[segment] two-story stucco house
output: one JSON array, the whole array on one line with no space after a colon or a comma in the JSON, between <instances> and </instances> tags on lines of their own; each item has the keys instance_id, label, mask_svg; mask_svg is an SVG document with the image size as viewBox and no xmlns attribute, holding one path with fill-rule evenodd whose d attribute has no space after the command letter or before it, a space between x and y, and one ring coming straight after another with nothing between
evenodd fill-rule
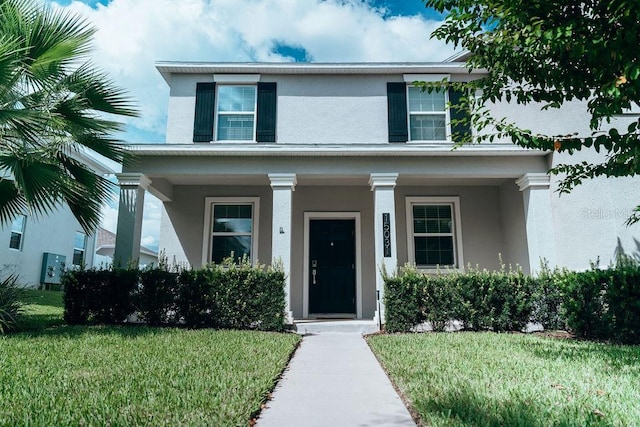
<instances>
[{"instance_id":1,"label":"two-story stucco house","mask_svg":"<svg viewBox=\"0 0 640 427\"><path fill-rule=\"evenodd\" d=\"M287 274L287 309L292 320L334 316L376 320L379 313L377 299L383 287L380 269L383 264L389 272L409 261L426 270L440 267L460 268L468 264L497 269L500 253L504 262L519 265L527 272L537 269L542 258L553 264L583 269L599 257L608 264L619 246L632 247L634 236L640 238L639 228L625 228L624 221L639 198L636 180L605 180L588 183L573 194L559 198L554 191L558 179L546 174L551 165L561 160L556 153L520 149L508 141L452 148L449 104L457 101L456 93L438 92L424 93L411 86L413 81L467 81L478 77L482 72L469 73L461 61L434 63L303 64L299 63L157 63L157 68L170 87L166 144L133 146L139 159L120 173L121 201L115 258L138 257L144 190L149 190L164 203L160 243L169 258L195 266L218 261L232 254L267 264L280 259ZM536 130L559 132L568 121L579 128L589 129L583 105L577 104L555 112L539 112L539 108L496 105L495 110Z\"/></svg>"}]
</instances>

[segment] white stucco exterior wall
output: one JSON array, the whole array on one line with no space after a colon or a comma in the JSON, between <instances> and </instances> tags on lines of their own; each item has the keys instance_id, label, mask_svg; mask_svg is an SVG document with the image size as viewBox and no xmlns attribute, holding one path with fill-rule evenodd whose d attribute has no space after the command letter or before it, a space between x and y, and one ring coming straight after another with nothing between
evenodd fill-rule
<instances>
[{"instance_id":1,"label":"white stucco exterior wall","mask_svg":"<svg viewBox=\"0 0 640 427\"><path fill-rule=\"evenodd\" d=\"M402 81L401 77L377 76L332 76L331 80L323 76L305 76L261 75L261 81L277 83L277 144L323 144L388 143L386 82L395 80ZM196 86L198 82L213 82L213 75L202 74L172 74L171 79L166 135L166 142L173 144L192 144L194 119Z\"/></svg>"},{"instance_id":2,"label":"white stucco exterior wall","mask_svg":"<svg viewBox=\"0 0 640 427\"><path fill-rule=\"evenodd\" d=\"M66 264L69 269L72 265L74 244L76 232L83 232L82 228L73 215L68 207L64 206L44 218L38 219L31 216L27 217L21 250L10 249L9 245L11 233L11 224L0 230L0 278L13 273L18 273L19 283L31 287L39 287L43 257L43 253L52 253L66 256ZM85 258L85 264L89 266L93 265L94 247L94 235L87 235Z\"/></svg>"},{"instance_id":3,"label":"white stucco exterior wall","mask_svg":"<svg viewBox=\"0 0 640 427\"><path fill-rule=\"evenodd\" d=\"M385 76L333 76L329 79L325 76L278 76L272 80L277 82L278 99L277 130L277 140L279 144L301 143L318 144L343 144L364 143L373 144L388 143L386 83L395 79ZM265 76L264 80L269 80L269 76Z\"/></svg>"},{"instance_id":4,"label":"white stucco exterior wall","mask_svg":"<svg viewBox=\"0 0 640 427\"><path fill-rule=\"evenodd\" d=\"M193 133L195 110L195 102L196 84L199 82L213 82L213 74L173 74L171 77L166 134L166 142L173 144L193 144Z\"/></svg>"},{"instance_id":5,"label":"white stucco exterior wall","mask_svg":"<svg viewBox=\"0 0 640 427\"><path fill-rule=\"evenodd\" d=\"M636 256L640 255L640 223L627 227L625 222L636 206L640 204L640 177L608 178L599 178L585 181L568 194L557 193L560 177L552 177L552 205L554 213L554 227L559 264L574 269L584 269L589 267L589 263L599 261L601 266L606 266L614 262L617 253L621 250L626 254ZM553 166L561 163L571 163L583 161L596 162L602 161L604 155L589 150L570 155L554 153Z\"/></svg>"}]
</instances>

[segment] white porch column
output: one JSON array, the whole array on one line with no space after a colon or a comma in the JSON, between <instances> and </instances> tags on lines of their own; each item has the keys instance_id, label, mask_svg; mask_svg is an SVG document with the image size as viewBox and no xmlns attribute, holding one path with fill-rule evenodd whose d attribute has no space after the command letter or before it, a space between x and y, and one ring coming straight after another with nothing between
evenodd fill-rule
<instances>
[{"instance_id":1,"label":"white porch column","mask_svg":"<svg viewBox=\"0 0 640 427\"><path fill-rule=\"evenodd\" d=\"M273 195L272 228L272 258L273 262L281 262L286 276L285 281L285 292L286 304L285 311L288 323L293 323L293 315L291 309L291 281L290 283L291 269L292 207L292 193L295 189L296 182L296 174L273 173L275 174L268 174L271 184Z\"/></svg>"},{"instance_id":2,"label":"white porch column","mask_svg":"<svg viewBox=\"0 0 640 427\"><path fill-rule=\"evenodd\" d=\"M541 259L547 260L550 267L554 267L556 263L556 254L553 218L552 214L550 184L550 176L545 173L528 173L517 179L516 183L523 194L527 242L529 258L530 272L532 273L539 271Z\"/></svg>"},{"instance_id":3,"label":"white porch column","mask_svg":"<svg viewBox=\"0 0 640 427\"><path fill-rule=\"evenodd\" d=\"M143 214L144 198L145 191L151 182L151 180L141 173L123 173L115 175L119 181L120 191L120 195L117 230L115 248L113 262L113 266L127 267L131 261L137 266L140 253L140 246Z\"/></svg>"},{"instance_id":4,"label":"white porch column","mask_svg":"<svg viewBox=\"0 0 640 427\"><path fill-rule=\"evenodd\" d=\"M397 267L397 263L395 201L395 189L398 173L371 173L369 183L374 194L374 224L376 273L376 289L379 300L379 305L374 318L384 324L384 306L383 302L384 290L384 281L380 269L384 266L387 273L392 274Z\"/></svg>"}]
</instances>

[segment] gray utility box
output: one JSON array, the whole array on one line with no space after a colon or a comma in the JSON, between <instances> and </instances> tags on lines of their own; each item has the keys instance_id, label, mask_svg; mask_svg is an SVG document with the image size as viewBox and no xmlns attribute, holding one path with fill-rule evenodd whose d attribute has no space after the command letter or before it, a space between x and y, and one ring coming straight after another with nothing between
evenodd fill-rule
<instances>
[{"instance_id":1,"label":"gray utility box","mask_svg":"<svg viewBox=\"0 0 640 427\"><path fill-rule=\"evenodd\" d=\"M45 285L56 284L60 284L61 276L66 270L66 256L52 253L43 253L43 258L41 276L40 282Z\"/></svg>"}]
</instances>

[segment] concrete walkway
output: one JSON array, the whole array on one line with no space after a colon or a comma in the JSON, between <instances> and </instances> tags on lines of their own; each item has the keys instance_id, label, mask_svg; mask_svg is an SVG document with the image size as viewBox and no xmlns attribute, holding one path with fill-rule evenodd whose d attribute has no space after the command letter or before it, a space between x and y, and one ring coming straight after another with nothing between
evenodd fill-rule
<instances>
[{"instance_id":1,"label":"concrete walkway","mask_svg":"<svg viewBox=\"0 0 640 427\"><path fill-rule=\"evenodd\" d=\"M356 333L336 333L325 332L315 335L306 335L273 394L273 398L262 412L257 423L257 427L303 427L408 426L415 426L411 416L361 335Z\"/></svg>"}]
</instances>

